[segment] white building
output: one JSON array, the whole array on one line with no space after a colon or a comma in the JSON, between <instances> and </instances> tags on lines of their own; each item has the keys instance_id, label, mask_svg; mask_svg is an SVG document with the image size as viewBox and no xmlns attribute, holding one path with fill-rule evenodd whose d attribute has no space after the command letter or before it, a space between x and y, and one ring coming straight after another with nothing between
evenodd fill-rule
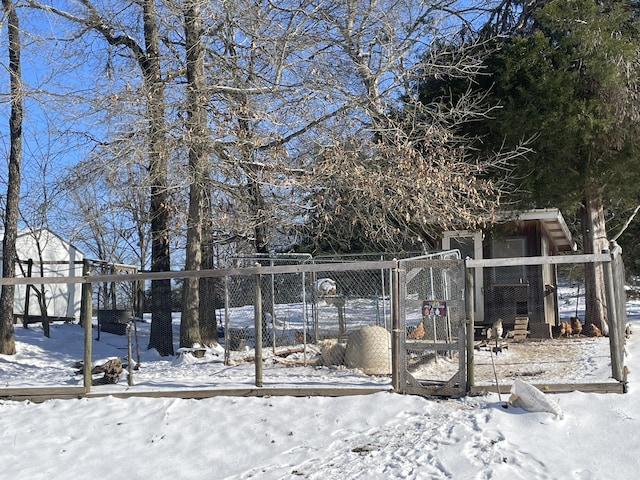
<instances>
[{"instance_id":1,"label":"white building","mask_svg":"<svg viewBox=\"0 0 640 480\"><path fill-rule=\"evenodd\" d=\"M19 261L16 266L16 277L69 277L82 275L82 261L85 255L72 245L53 232L47 229L40 229L33 231L20 231L16 241L16 248ZM36 292L44 290L44 297L47 308L47 314L50 319L73 319L78 320L80 316L81 292L81 284L67 283L46 283L32 286L16 285L14 308L14 315L42 316ZM0 231L0 256L2 252L2 240L4 233ZM27 289L30 293L27 300ZM0 275L2 267L0 262ZM27 307L29 312L24 312Z\"/></svg>"}]
</instances>

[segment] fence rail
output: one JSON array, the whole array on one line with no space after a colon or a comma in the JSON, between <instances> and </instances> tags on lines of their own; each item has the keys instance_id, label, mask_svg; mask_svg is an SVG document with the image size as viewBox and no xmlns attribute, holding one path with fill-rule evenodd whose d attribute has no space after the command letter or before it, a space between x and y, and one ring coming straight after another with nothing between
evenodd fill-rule
<instances>
[{"instance_id":1,"label":"fence rail","mask_svg":"<svg viewBox=\"0 0 640 480\"><path fill-rule=\"evenodd\" d=\"M47 283L56 284L62 283L66 284L75 283L85 284L89 283L143 280L157 280L195 278L222 278L226 276L247 276L261 274L317 272L353 271L392 268L398 263L394 261L373 261L366 262L314 264L275 266L259 266L238 268L208 269L193 271L177 271L149 272L141 271L137 273L127 274L90 275L58 277L46 277ZM0 276L0 285L27 285L42 284L42 277L17 277L9 278ZM132 278L124 278L126 275Z\"/></svg>"},{"instance_id":2,"label":"fence rail","mask_svg":"<svg viewBox=\"0 0 640 480\"><path fill-rule=\"evenodd\" d=\"M585 337L559 338L554 334L564 320L562 311L553 322L541 321L552 298L557 309L579 313L580 291L583 282L581 264L594 263L606 267L608 317L611 324L607 356L597 361L611 363L611 377L622 384L626 382L624 364L624 330L626 323L624 288L624 269L617 249L610 254L482 260L460 260L458 251L400 260L346 260L318 263L314 259L241 257L232 268L195 271L145 272L67 277L46 277L46 284L81 285L84 293L81 335L74 331L86 367L107 356L131 349L132 338L144 345L154 329L150 316L131 318L117 329L94 338L93 329L101 327L95 307L96 285L111 283L120 284L184 278L213 279L212 295L202 297L201 320L216 325L221 346L200 346L179 350L177 358L159 358L145 351L137 370L129 370L128 390L150 395L181 391L323 391L370 391L390 389L401 392L431 395L464 395L472 390L493 388L491 378L484 373L488 353L498 355L498 367L504 369L502 388L514 376L529 376L533 381L540 372L518 371L507 362L521 346L509 336L511 317L505 319L504 344L487 344L486 333L494 320L490 315L526 316L532 333L532 323L548 329L550 343L559 353L545 361L556 364L565 362L561 348L586 342ZM89 368L84 368L82 380L71 382L73 388L83 387L86 395L123 394L119 385L97 387ZM0 285L42 285L44 278L0 278ZM169 328L172 339L179 338L180 316L176 314ZM8 382L5 391L17 398L19 388ZM543 342L525 342L525 347L534 352ZM60 363L55 367L68 376L71 366ZM60 361L69 361L66 352L58 352ZM475 269L484 272L479 276L464 274ZM477 319L479 304L487 318ZM473 278L484 278L484 285L474 285ZM134 363L130 352L126 359L130 366ZM566 385L560 380L546 384ZM120 288L119 292L130 292L134 289Z\"/></svg>"}]
</instances>

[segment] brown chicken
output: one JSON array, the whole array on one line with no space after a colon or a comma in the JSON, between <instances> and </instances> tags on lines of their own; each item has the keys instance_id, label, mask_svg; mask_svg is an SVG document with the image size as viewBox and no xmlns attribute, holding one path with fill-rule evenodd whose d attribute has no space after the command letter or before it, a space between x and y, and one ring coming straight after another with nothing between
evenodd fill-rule
<instances>
[{"instance_id":1,"label":"brown chicken","mask_svg":"<svg viewBox=\"0 0 640 480\"><path fill-rule=\"evenodd\" d=\"M589 323L587 330L587 334L588 336L597 337L601 337L602 335L601 329L594 324L592 322L590 325Z\"/></svg>"},{"instance_id":2,"label":"brown chicken","mask_svg":"<svg viewBox=\"0 0 640 480\"><path fill-rule=\"evenodd\" d=\"M313 343L313 335L309 332L306 333L306 334L302 331L295 330L294 332L294 336L297 343L301 344L306 343Z\"/></svg>"},{"instance_id":3,"label":"brown chicken","mask_svg":"<svg viewBox=\"0 0 640 480\"><path fill-rule=\"evenodd\" d=\"M571 317L571 327L574 335L580 335L582 331L583 327L581 322L579 318L577 317Z\"/></svg>"},{"instance_id":4,"label":"brown chicken","mask_svg":"<svg viewBox=\"0 0 640 480\"><path fill-rule=\"evenodd\" d=\"M424 326L422 322L420 322L416 327L409 332L408 333L408 338L411 339L421 339L424 337L425 333Z\"/></svg>"},{"instance_id":5,"label":"brown chicken","mask_svg":"<svg viewBox=\"0 0 640 480\"><path fill-rule=\"evenodd\" d=\"M560 334L561 338L563 336L568 337L572 335L573 334L573 330L572 325L570 322L562 321L560 323Z\"/></svg>"}]
</instances>

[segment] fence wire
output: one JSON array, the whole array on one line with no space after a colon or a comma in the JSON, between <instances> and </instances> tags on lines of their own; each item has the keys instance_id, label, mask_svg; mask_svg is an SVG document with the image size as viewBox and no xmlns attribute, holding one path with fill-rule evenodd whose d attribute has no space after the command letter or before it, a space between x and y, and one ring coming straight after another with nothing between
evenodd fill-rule
<instances>
[{"instance_id":1,"label":"fence wire","mask_svg":"<svg viewBox=\"0 0 640 480\"><path fill-rule=\"evenodd\" d=\"M151 277L123 271L93 269L100 281L92 284L91 301L92 332L88 344L86 331L80 324L80 305L73 299L74 316L52 320L49 339L41 342L42 330L37 322L15 330L19 351L40 352L0 364L6 387L83 385L83 361L88 353L95 367L117 358L121 361L122 374L109 389L134 386L143 390L237 388L278 385L300 388L321 386L390 388L396 379L403 390L439 394L465 394L469 340L472 344L476 386L493 383L496 373L504 383L517 378L546 382L599 381L602 370L611 370L612 347L605 339L566 329L573 316L584 321L584 263L481 267L482 285L475 285L474 306L477 321L472 332L467 330L464 260L455 251L397 261L382 257L366 260L344 258L322 263L306 255L274 258L256 256L235 258L228 269L194 273L200 286L199 320L202 338L216 340L180 347L182 289L186 272L176 272L171 282L174 297L170 323L158 331L147 302ZM616 314L612 329L623 338L626 325L623 265L614 251L611 279L616 296L610 303ZM163 356L152 348L154 336L164 336L174 346L176 354ZM68 283L56 278L56 292L81 292L85 283ZM518 337L518 317L527 319L524 338ZM92 380L109 384L103 370L91 375ZM614 361L622 363L621 343L616 343ZM494 324L500 318L503 330L498 334Z\"/></svg>"},{"instance_id":2,"label":"fence wire","mask_svg":"<svg viewBox=\"0 0 640 480\"><path fill-rule=\"evenodd\" d=\"M259 280L262 301L259 309L261 321L261 345L267 358L265 376L278 375L275 369L284 366L325 367L335 370L351 368L359 368L367 374L390 375L390 336L391 322L389 272L382 269L352 271L347 269L342 271L321 271L286 273L274 273L251 277L231 276L225 278L226 299L223 330L226 365L232 365L244 361L256 348L255 298L246 294L255 290L255 282ZM367 335L373 334L381 337L371 341ZM366 348L367 360L359 358Z\"/></svg>"},{"instance_id":3,"label":"fence wire","mask_svg":"<svg viewBox=\"0 0 640 480\"><path fill-rule=\"evenodd\" d=\"M623 376L616 362L621 364L624 350L624 333L626 326L626 297L624 285L624 270L619 253L614 251L610 261L572 262L570 256L563 258L567 263L553 264L521 259L519 265L509 265L510 259L482 267L482 283L475 288L474 381L477 387L494 385L498 382L508 385L518 378L535 384L548 385L569 385L594 384L622 381ZM611 289L607 288L606 310L600 328L587 322L585 297L586 271L585 264L616 283Z\"/></svg>"}]
</instances>

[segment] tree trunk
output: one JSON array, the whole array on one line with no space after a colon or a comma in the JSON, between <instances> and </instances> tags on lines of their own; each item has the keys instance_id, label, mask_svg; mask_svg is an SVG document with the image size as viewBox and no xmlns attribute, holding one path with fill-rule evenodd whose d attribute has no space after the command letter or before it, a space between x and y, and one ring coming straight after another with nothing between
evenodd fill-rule
<instances>
[{"instance_id":1,"label":"tree trunk","mask_svg":"<svg viewBox=\"0 0 640 480\"><path fill-rule=\"evenodd\" d=\"M199 320L201 341L205 345L212 345L218 343L217 321L216 314L218 285L220 281L218 278L208 277L202 277L199 284L200 292L200 299ZM212 233L211 228L211 205L210 201L204 201L205 211L202 234L202 269L214 269L214 250Z\"/></svg>"},{"instance_id":2,"label":"tree trunk","mask_svg":"<svg viewBox=\"0 0 640 480\"><path fill-rule=\"evenodd\" d=\"M19 31L19 20L12 0L1 0L7 20L9 53L10 94L11 110L9 122L10 138L10 150L9 157L7 191L2 259L2 273L5 278L15 278L16 245L21 174L22 152L22 122L23 114L21 64L20 58L21 50ZM13 309L15 287L11 285L3 285L0 294L0 354L11 355L16 353L15 345Z\"/></svg>"},{"instance_id":3,"label":"tree trunk","mask_svg":"<svg viewBox=\"0 0 640 480\"><path fill-rule=\"evenodd\" d=\"M583 243L584 254L598 254L608 247L601 190L587 188L585 202L582 213ZM604 324L607 320L606 307L606 297L603 265L594 263L586 263L585 268L585 328L592 324L603 331Z\"/></svg>"},{"instance_id":4,"label":"tree trunk","mask_svg":"<svg viewBox=\"0 0 640 480\"><path fill-rule=\"evenodd\" d=\"M148 138L151 191L150 211L152 244L151 263L151 271L169 271L171 266L168 227L168 215L169 202L167 186L167 156L165 134L164 87L161 72L159 49L159 38L155 0L145 0L143 7L144 12L143 17L146 55L138 60L141 66L147 94L146 102L147 106ZM148 349L155 348L161 356L174 355L171 309L171 280L152 280L151 291L152 322Z\"/></svg>"},{"instance_id":5,"label":"tree trunk","mask_svg":"<svg viewBox=\"0 0 640 480\"><path fill-rule=\"evenodd\" d=\"M268 243L267 226L269 220L266 214L266 206L264 197L261 190L260 173L259 167L252 167L249 169L248 182L248 186L250 206L253 214L254 222L254 231L255 241L254 239L256 253L265 254L269 253ZM248 159L252 155L249 152Z\"/></svg>"},{"instance_id":6,"label":"tree trunk","mask_svg":"<svg viewBox=\"0 0 640 480\"><path fill-rule=\"evenodd\" d=\"M50 322L48 316L46 289L45 285L41 284L39 290L36 295L38 300L39 308L43 329L43 333L46 338L50 338ZM44 261L42 239L42 231L38 232L40 233L32 232L37 248L39 264L39 274L42 279L45 276L44 267Z\"/></svg>"},{"instance_id":7,"label":"tree trunk","mask_svg":"<svg viewBox=\"0 0 640 480\"><path fill-rule=\"evenodd\" d=\"M204 65L204 48L202 42L202 23L198 0L186 1L184 7L187 86L187 128L190 172L189 213L187 228L186 259L185 269L194 271L202 268L202 242L205 190L208 183L207 118L206 106L207 102ZM200 282L198 278L186 278L184 283L182 315L180 330L180 346L188 348L202 343L199 320L200 306Z\"/></svg>"}]
</instances>

